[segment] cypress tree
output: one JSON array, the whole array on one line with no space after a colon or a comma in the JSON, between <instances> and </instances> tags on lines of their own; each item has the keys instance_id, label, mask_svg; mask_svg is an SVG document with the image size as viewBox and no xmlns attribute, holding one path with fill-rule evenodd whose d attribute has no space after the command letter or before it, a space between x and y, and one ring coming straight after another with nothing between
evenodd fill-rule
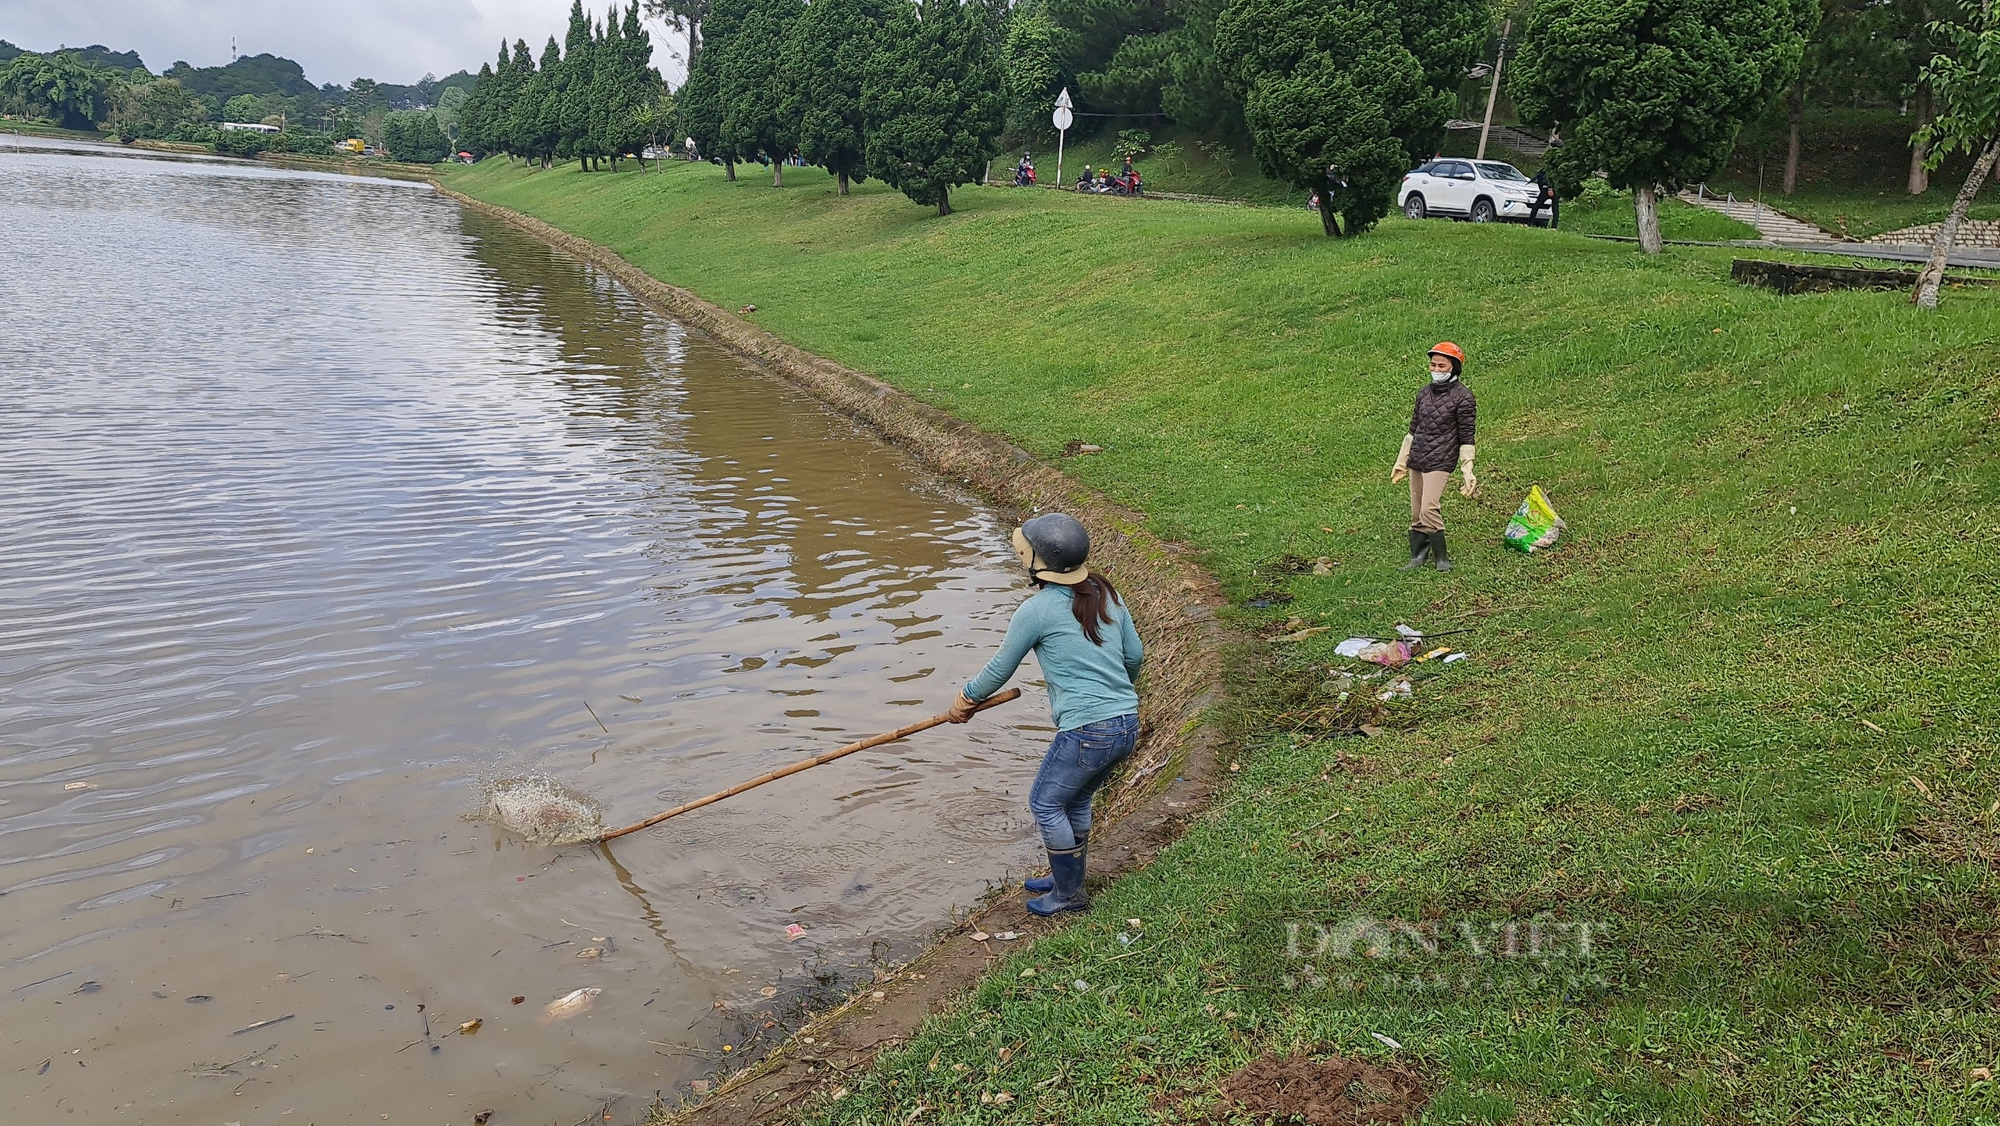
<instances>
[{"instance_id":1,"label":"cypress tree","mask_svg":"<svg viewBox=\"0 0 2000 1126\"><path fill-rule=\"evenodd\" d=\"M919 204L935 205L940 216L950 215L950 187L977 180L996 151L1005 111L1004 72L1000 59L995 11L986 0L922 0L920 8L898 4L883 32L882 49L873 57L863 89L862 108L869 124L866 156L868 170Z\"/></svg>"},{"instance_id":2,"label":"cypress tree","mask_svg":"<svg viewBox=\"0 0 2000 1126\"><path fill-rule=\"evenodd\" d=\"M478 157L497 150L499 146L490 140L490 121L493 115L492 108L498 97L497 80L492 64L482 64L471 91L460 108L458 117L461 143ZM504 74L506 51L504 40L500 51Z\"/></svg>"},{"instance_id":3,"label":"cypress tree","mask_svg":"<svg viewBox=\"0 0 2000 1126\"><path fill-rule=\"evenodd\" d=\"M589 131L591 118L590 89L593 72L592 50L595 31L579 0L574 0L563 47L563 56L553 83L557 132L555 155L558 159L576 158L586 171L590 170Z\"/></svg>"},{"instance_id":4,"label":"cypress tree","mask_svg":"<svg viewBox=\"0 0 2000 1126\"><path fill-rule=\"evenodd\" d=\"M877 51L880 29L889 21L893 0L813 0L794 26L781 68L791 83L783 114L796 123L798 144L803 160L826 169L838 179L840 195L848 195L850 179L866 179L866 120L861 106L862 89L869 65Z\"/></svg>"},{"instance_id":5,"label":"cypress tree","mask_svg":"<svg viewBox=\"0 0 2000 1126\"><path fill-rule=\"evenodd\" d=\"M722 161L727 180L735 180L735 163L743 156L736 139L727 129L727 108L724 98L724 78L730 71L732 46L744 15L754 0L713 0L701 24L701 46L690 64L689 75L681 90L680 105L687 134L694 138L703 157Z\"/></svg>"},{"instance_id":6,"label":"cypress tree","mask_svg":"<svg viewBox=\"0 0 2000 1126\"><path fill-rule=\"evenodd\" d=\"M507 80L500 88L504 93L504 103L496 108L493 129L503 136L502 147L511 154L527 158L529 151L525 136L521 133L519 120L520 106L529 95L529 84L536 78L537 70L533 56L524 40L516 38Z\"/></svg>"},{"instance_id":7,"label":"cypress tree","mask_svg":"<svg viewBox=\"0 0 2000 1126\"><path fill-rule=\"evenodd\" d=\"M729 66L722 73L723 127L747 157L761 154L771 162L774 186L782 186L782 166L797 144L794 120L786 112L786 86L782 64L788 35L804 9L798 0L751 0L729 50Z\"/></svg>"}]
</instances>

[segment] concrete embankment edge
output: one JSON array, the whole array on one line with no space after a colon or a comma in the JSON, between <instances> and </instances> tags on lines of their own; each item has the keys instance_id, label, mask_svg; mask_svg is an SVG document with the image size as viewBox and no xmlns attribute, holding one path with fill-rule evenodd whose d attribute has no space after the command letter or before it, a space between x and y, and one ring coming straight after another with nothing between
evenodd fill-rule
<instances>
[{"instance_id":1,"label":"concrete embankment edge","mask_svg":"<svg viewBox=\"0 0 2000 1126\"><path fill-rule=\"evenodd\" d=\"M1230 640L1213 613L1224 602L1217 584L1182 548L1162 541L1143 528L1143 518L1007 442L874 379L788 344L750 322L639 269L614 252L543 221L436 184L438 191L471 210L499 219L610 273L630 292L678 321L702 332L909 452L931 473L983 495L1014 516L1055 509L1073 514L1092 531L1093 561L1115 580L1147 642L1141 743L1124 773L1101 800L1110 823L1093 838L1093 877L1115 878L1145 864L1207 805L1221 732L1210 717L1223 689L1223 646ZM998 943L972 943L967 935L978 930L1037 933L1051 926L1023 911L1017 896L996 897L876 988L883 998L862 997L814 1021L761 1063L738 1074L683 1117L687 1122L719 1124L773 1121L822 1086L863 1069L878 1052L902 1042L921 1020L977 980L1004 950Z\"/></svg>"}]
</instances>

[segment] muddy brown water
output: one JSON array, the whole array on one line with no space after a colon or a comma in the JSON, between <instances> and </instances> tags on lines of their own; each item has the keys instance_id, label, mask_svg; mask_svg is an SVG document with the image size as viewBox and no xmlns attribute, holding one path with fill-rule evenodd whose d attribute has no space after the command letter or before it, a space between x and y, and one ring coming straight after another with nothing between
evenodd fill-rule
<instances>
[{"instance_id":1,"label":"muddy brown water","mask_svg":"<svg viewBox=\"0 0 2000 1126\"><path fill-rule=\"evenodd\" d=\"M900 453L637 303L602 274L417 186L220 162L146 159L9 139L0 155L0 939L0 1103L14 1120L156 1123L469 1122L636 1120L646 1103L779 1034L802 1006L921 940L1033 854L1023 795L1049 729L1043 697L801 774L601 849L530 847L479 821L483 784L540 772L592 797L615 826L835 745L937 712L998 642L1022 591L997 520L937 485ZM602 991L544 1023L546 1005L585 988Z\"/></svg>"}]
</instances>

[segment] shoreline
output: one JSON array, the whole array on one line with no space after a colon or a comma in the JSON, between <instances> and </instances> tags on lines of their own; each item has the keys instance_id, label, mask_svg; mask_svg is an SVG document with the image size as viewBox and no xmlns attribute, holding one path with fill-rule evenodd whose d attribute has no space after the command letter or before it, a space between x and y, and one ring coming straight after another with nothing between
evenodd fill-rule
<instances>
[{"instance_id":1,"label":"shoreline","mask_svg":"<svg viewBox=\"0 0 2000 1126\"><path fill-rule=\"evenodd\" d=\"M1106 827L1094 852L1097 880L1113 880L1143 867L1210 803L1221 731L1211 712L1222 699L1223 649L1230 639L1213 612L1224 603L1218 584L1182 547L1162 541L1143 528L1144 515L1109 500L1005 440L905 394L885 382L805 351L689 291L654 278L616 253L530 216L470 196L430 179L437 192L470 209L503 221L612 274L629 292L914 455L927 471L972 490L1008 515L1061 508L1080 519L1093 532L1093 554L1120 583L1148 639L1148 665L1141 712L1142 736L1128 768L1103 794ZM756 1063L730 1076L703 1100L668 1111L667 1122L759 1123L907 1039L921 1021L959 992L976 984L1007 952L964 936L984 930L1016 930L1027 940L1060 928L1067 919L1039 920L1003 890L994 892L961 922L941 928L920 954L865 993L808 1022Z\"/></svg>"}]
</instances>

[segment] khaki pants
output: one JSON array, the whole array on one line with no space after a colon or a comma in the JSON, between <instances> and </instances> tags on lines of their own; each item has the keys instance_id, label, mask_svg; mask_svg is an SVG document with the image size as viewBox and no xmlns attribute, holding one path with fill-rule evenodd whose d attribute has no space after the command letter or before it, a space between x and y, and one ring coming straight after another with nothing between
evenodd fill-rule
<instances>
[{"instance_id":1,"label":"khaki pants","mask_svg":"<svg viewBox=\"0 0 2000 1126\"><path fill-rule=\"evenodd\" d=\"M1420 531L1436 532L1445 530L1440 503L1449 478L1449 471L1418 472L1413 470L1409 474L1411 501L1411 529Z\"/></svg>"}]
</instances>

